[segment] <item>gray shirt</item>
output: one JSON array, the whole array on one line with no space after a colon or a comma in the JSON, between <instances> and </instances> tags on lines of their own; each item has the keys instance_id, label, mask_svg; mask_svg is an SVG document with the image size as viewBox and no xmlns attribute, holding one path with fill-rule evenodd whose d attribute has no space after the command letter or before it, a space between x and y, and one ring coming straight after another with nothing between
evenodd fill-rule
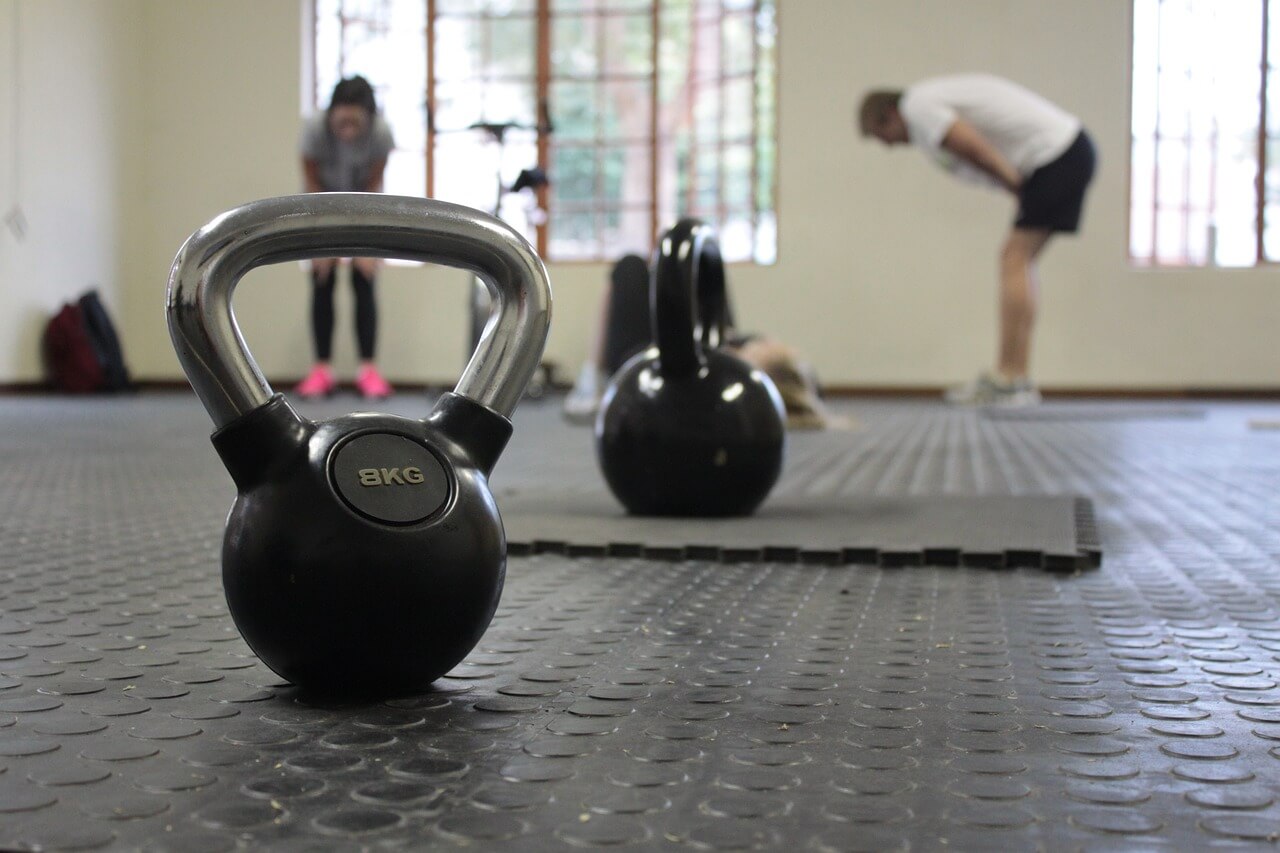
<instances>
[{"instance_id":1,"label":"gray shirt","mask_svg":"<svg viewBox=\"0 0 1280 853\"><path fill-rule=\"evenodd\" d=\"M322 190L331 192L364 191L368 185L372 168L377 163L386 159L395 146L390 127L380 115L375 115L369 130L365 135L351 143L342 143L327 131L327 112L320 112L306 118L300 135L299 148L301 157L317 162Z\"/></svg>"}]
</instances>

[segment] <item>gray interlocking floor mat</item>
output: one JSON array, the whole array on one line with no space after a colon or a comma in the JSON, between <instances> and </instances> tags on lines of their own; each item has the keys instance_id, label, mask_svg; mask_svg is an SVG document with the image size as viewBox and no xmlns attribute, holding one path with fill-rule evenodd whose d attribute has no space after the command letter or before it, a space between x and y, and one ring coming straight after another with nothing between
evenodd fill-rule
<instances>
[{"instance_id":1,"label":"gray interlocking floor mat","mask_svg":"<svg viewBox=\"0 0 1280 853\"><path fill-rule=\"evenodd\" d=\"M1103 570L1064 574L1022 568L841 566L529 556L510 559L506 591L494 623L470 658L426 695L357 706L336 706L301 697L256 661L229 622L219 582L219 537L232 490L208 443L209 423L191 397L82 402L0 399L0 849L205 851L442 849L899 850L1186 850L1263 848L1280 836L1280 515L1280 434L1248 430L1241 410L1213 404L1205 421L1004 423L924 404L857 404L865 435L857 448L809 435L780 488L794 495L1084 495L1093 499L1108 558ZM541 481L568 493L595 487L588 432L562 427L552 399L517 412L517 432L494 477L498 489ZM425 413L426 402L403 396L392 405L404 413ZM320 413L359 403L340 399L305 411Z\"/></svg>"},{"instance_id":2,"label":"gray interlocking floor mat","mask_svg":"<svg viewBox=\"0 0 1280 853\"><path fill-rule=\"evenodd\" d=\"M1051 496L781 496L772 498L752 517L711 519L642 518L626 515L606 492L575 494L568 498L536 489L508 489L498 494L511 553L561 553L573 556L639 556L673 559L796 561L872 565L1012 565L1071 570L1101 563L1101 551L1093 536L1093 508L1086 499Z\"/></svg>"}]
</instances>

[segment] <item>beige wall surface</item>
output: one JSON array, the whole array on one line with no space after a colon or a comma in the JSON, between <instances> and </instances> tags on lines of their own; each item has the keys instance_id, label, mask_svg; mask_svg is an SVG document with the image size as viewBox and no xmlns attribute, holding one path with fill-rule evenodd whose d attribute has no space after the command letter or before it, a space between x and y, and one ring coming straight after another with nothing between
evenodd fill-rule
<instances>
[{"instance_id":1,"label":"beige wall surface","mask_svg":"<svg viewBox=\"0 0 1280 853\"><path fill-rule=\"evenodd\" d=\"M122 271L126 256L124 204L134 189L128 184L135 147L144 142L134 125L138 105L129 94L129 81L135 79L137 46L130 14L138 5L131 0L103 4L82 0L0 0L0 219L15 211L25 224L24 233L0 224L0 382L29 382L41 377L40 338L44 323L63 301L74 299L89 287L98 287L110 311L122 311Z\"/></svg>"},{"instance_id":2,"label":"beige wall surface","mask_svg":"<svg viewBox=\"0 0 1280 853\"><path fill-rule=\"evenodd\" d=\"M1052 386L1231 387L1280 385L1280 273L1271 269L1142 270L1130 267L1125 246L1127 160L1129 4L1123 0L1083 0L1054 4L1017 0L780 0L779 262L771 267L733 266L730 278L743 327L768 332L801 348L826 382L848 385L934 385L966 377L992 360L996 251L1013 212L1008 199L954 183L913 150L886 150L855 136L851 109L864 89L952 71L987 70L1021 81L1081 116L1100 147L1101 164L1080 236L1051 244L1043 264L1044 308L1033 368L1042 383ZM79 45L70 68L48 67L52 80L32 96L72 107L25 123L22 134L48 163L73 162L49 173L49 185L23 186L28 206L51 209L74 186L75 230L24 243L29 275L10 274L15 244L1 233L5 263L0 309L0 382L30 376L30 336L22 316L52 304L59 283L96 274L119 293L127 357L139 377L166 379L180 376L163 323L163 287L173 253L192 230L229 206L299 188L296 148L302 61L300 0L81 0L25 1L56 33L24 35L33 44ZM452 270L398 267L386 270L380 283L382 363L392 380L444 382L455 378L463 362L467 279ZM310 357L305 276L296 264L250 272L234 301L246 338L268 376L289 377L303 374ZM572 369L585 353L607 268L599 264L552 264L555 310L548 357ZM337 362L347 372L354 360L348 289L340 288ZM92 271L66 269L70 256ZM120 55L125 45L138 48L127 63Z\"/></svg>"}]
</instances>

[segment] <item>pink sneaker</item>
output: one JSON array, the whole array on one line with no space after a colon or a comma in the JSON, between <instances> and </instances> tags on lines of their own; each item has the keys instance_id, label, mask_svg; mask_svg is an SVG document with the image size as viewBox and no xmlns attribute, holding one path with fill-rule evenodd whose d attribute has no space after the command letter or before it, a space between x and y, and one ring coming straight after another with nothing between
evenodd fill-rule
<instances>
[{"instance_id":1,"label":"pink sneaker","mask_svg":"<svg viewBox=\"0 0 1280 853\"><path fill-rule=\"evenodd\" d=\"M312 369L308 375L296 386L295 391L297 395L305 399L316 399L334 394L337 384L331 369L327 365L317 364Z\"/></svg>"},{"instance_id":2,"label":"pink sneaker","mask_svg":"<svg viewBox=\"0 0 1280 853\"><path fill-rule=\"evenodd\" d=\"M393 394L393 388L381 375L375 367L371 365L361 368L355 383L357 389L365 399L381 399L389 397Z\"/></svg>"}]
</instances>

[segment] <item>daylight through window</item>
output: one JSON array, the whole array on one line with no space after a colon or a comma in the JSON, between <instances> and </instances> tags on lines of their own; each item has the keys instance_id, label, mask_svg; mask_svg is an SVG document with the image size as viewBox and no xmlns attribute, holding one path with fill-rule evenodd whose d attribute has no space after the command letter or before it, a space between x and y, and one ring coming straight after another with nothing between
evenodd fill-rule
<instances>
[{"instance_id":1,"label":"daylight through window","mask_svg":"<svg viewBox=\"0 0 1280 853\"><path fill-rule=\"evenodd\" d=\"M1280 259L1280 80L1275 79L1277 10L1266 0L1134 0L1131 176L1130 255L1136 262L1155 265L1199 265L1246 266Z\"/></svg>"},{"instance_id":2,"label":"daylight through window","mask_svg":"<svg viewBox=\"0 0 1280 853\"><path fill-rule=\"evenodd\" d=\"M493 211L526 234L549 260L614 260L628 252L649 253L656 233L682 215L698 216L716 225L727 260L772 263L776 257L775 0L314 0L314 85L308 108L322 108L337 79L359 73L371 81L398 143L387 171L387 192L429 196ZM550 185L532 192L505 193L523 170L537 167L549 177Z\"/></svg>"}]
</instances>

